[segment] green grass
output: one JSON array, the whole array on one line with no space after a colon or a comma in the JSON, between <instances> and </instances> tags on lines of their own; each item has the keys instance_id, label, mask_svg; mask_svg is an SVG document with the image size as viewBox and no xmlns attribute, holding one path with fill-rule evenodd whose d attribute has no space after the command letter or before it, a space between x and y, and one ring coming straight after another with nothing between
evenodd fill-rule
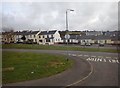
<instances>
[{"instance_id":1,"label":"green grass","mask_svg":"<svg viewBox=\"0 0 120 88\"><path fill-rule=\"evenodd\" d=\"M9 48L12 49L10 48L21 49L34 49L47 50L65 50L69 49L67 50L79 51L83 51L96 52L103 52L116 53L120 52L120 49L119 51L115 49L111 49L101 48L85 48L81 47L67 46L61 46L47 45L38 45L32 44L34 45L30 44L5 44L1 47L5 49Z\"/></svg>"},{"instance_id":2,"label":"green grass","mask_svg":"<svg viewBox=\"0 0 120 88\"><path fill-rule=\"evenodd\" d=\"M2 78L3 84L16 82L28 80L37 79L50 76L61 72L64 71L72 66L73 62L72 60L67 61L66 58L66 56L58 55L47 54L41 53L37 53L21 52L15 52L3 51L2 62L3 69L11 67L14 67L14 70L3 71L2 74ZM35 73L30 73L33 72Z\"/></svg>"}]
</instances>

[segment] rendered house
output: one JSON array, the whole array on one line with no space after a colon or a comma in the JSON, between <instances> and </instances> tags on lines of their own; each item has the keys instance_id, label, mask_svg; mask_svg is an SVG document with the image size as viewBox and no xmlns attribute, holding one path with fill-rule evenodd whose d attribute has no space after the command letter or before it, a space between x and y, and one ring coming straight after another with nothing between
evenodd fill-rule
<instances>
[{"instance_id":1,"label":"rendered house","mask_svg":"<svg viewBox=\"0 0 120 88\"><path fill-rule=\"evenodd\" d=\"M38 33L39 35L40 31L30 31L28 34L28 41L35 43L38 43Z\"/></svg>"},{"instance_id":2,"label":"rendered house","mask_svg":"<svg viewBox=\"0 0 120 88\"><path fill-rule=\"evenodd\" d=\"M15 36L13 31L9 31L11 32L2 32L2 42L5 43L14 43L15 41Z\"/></svg>"},{"instance_id":3,"label":"rendered house","mask_svg":"<svg viewBox=\"0 0 120 88\"><path fill-rule=\"evenodd\" d=\"M46 44L50 44L48 45L60 43L61 42L61 38L59 32L57 30L54 30L50 31L41 31L38 35L38 41L39 39L38 44L44 44L42 45Z\"/></svg>"},{"instance_id":4,"label":"rendered house","mask_svg":"<svg viewBox=\"0 0 120 88\"><path fill-rule=\"evenodd\" d=\"M94 40L97 41L97 44L101 43L108 44L112 44L113 43L111 37L109 36L102 35L94 37Z\"/></svg>"},{"instance_id":5,"label":"rendered house","mask_svg":"<svg viewBox=\"0 0 120 88\"><path fill-rule=\"evenodd\" d=\"M80 44L84 43L88 43L92 44L95 43L94 38L94 36L93 35L89 35L89 36L84 35L82 36L78 36L78 39Z\"/></svg>"},{"instance_id":6,"label":"rendered house","mask_svg":"<svg viewBox=\"0 0 120 88\"><path fill-rule=\"evenodd\" d=\"M78 42L78 36L81 36L77 34L67 34L71 37L68 39L64 38L66 37L62 38L65 40L62 42L67 43L67 40L69 44L77 44Z\"/></svg>"},{"instance_id":7,"label":"rendered house","mask_svg":"<svg viewBox=\"0 0 120 88\"><path fill-rule=\"evenodd\" d=\"M15 39L16 43L19 42L23 43L22 37L25 37L25 42L30 43L28 42L37 43L37 38L39 37L37 37L40 32L38 31L21 31L23 32L18 31L20 32L15 32Z\"/></svg>"},{"instance_id":8,"label":"rendered house","mask_svg":"<svg viewBox=\"0 0 120 88\"><path fill-rule=\"evenodd\" d=\"M67 33L70 37L68 40L69 45L70 44L74 44L79 43L78 38L80 36L85 35L83 32L79 31L59 31L60 35L62 39L62 43L67 43L67 38L66 40L65 36Z\"/></svg>"}]
</instances>

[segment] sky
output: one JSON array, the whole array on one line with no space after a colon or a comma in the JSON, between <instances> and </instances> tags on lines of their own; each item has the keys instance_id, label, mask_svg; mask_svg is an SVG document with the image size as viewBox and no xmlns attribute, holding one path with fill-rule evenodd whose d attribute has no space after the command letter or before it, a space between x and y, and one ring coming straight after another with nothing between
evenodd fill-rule
<instances>
[{"instance_id":1,"label":"sky","mask_svg":"<svg viewBox=\"0 0 120 88\"><path fill-rule=\"evenodd\" d=\"M3 2L2 5L2 9L0 9L0 16L2 13L2 17L1 15L0 19L2 19L2 24L0 25L3 29L8 28L12 28L16 31L25 30L51 30L55 29L60 30L66 30L66 23L65 25L66 20L66 18L65 20L66 15L65 13L67 9L71 9L75 10L73 12L69 11L68 12L68 18L69 30L81 31L86 30L107 31L107 30L111 31L114 30L118 30L118 3L116 2Z\"/></svg>"}]
</instances>

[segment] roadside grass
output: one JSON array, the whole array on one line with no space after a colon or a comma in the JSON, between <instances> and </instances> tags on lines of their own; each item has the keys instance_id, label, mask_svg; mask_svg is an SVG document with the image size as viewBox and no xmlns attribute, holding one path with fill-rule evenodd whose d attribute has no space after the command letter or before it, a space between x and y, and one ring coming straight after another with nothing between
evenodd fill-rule
<instances>
[{"instance_id":1,"label":"roadside grass","mask_svg":"<svg viewBox=\"0 0 120 88\"><path fill-rule=\"evenodd\" d=\"M82 51L95 52L103 52L116 53L120 53L120 50L113 49L99 48L87 48L81 47L67 46L62 46L48 45L42 45L28 44L3 44L2 47L3 49L7 49L7 48L11 49L15 48L13 49L34 49L47 50L67 50L78 51Z\"/></svg>"},{"instance_id":2,"label":"roadside grass","mask_svg":"<svg viewBox=\"0 0 120 88\"><path fill-rule=\"evenodd\" d=\"M74 61L72 60L68 60L67 62L66 57L67 56L60 55L56 55L40 53L36 53L22 52L15 52L3 51L2 60L2 69L5 69L2 72L2 80L3 84L10 83L12 83L22 81L37 79L50 76L61 72L64 71L72 66Z\"/></svg>"}]
</instances>

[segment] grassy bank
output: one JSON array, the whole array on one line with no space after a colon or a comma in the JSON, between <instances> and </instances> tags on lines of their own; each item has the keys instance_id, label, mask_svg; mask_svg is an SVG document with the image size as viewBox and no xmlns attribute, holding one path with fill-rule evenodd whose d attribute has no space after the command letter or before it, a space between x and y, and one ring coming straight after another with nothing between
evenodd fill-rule
<instances>
[{"instance_id":1,"label":"grassy bank","mask_svg":"<svg viewBox=\"0 0 120 88\"><path fill-rule=\"evenodd\" d=\"M40 53L39 54L37 53L20 52L12 52L4 51L3 53L2 62L3 70L2 75L3 79L2 77L3 84L16 82L28 80L36 79L50 76L61 72L71 67L73 63L73 61L72 60L66 61L65 56L57 55L46 54Z\"/></svg>"},{"instance_id":2,"label":"grassy bank","mask_svg":"<svg viewBox=\"0 0 120 88\"><path fill-rule=\"evenodd\" d=\"M34 45L30 44L5 44L1 47L5 49L9 48L12 49L10 48L21 49L34 49L47 50L68 50L66 49L70 50L79 51L83 51L96 52L103 52L116 53L120 52L120 49L119 51L115 49L111 49L99 48L85 48L81 47L67 46L61 46L47 45L36 45L32 44Z\"/></svg>"}]
</instances>

